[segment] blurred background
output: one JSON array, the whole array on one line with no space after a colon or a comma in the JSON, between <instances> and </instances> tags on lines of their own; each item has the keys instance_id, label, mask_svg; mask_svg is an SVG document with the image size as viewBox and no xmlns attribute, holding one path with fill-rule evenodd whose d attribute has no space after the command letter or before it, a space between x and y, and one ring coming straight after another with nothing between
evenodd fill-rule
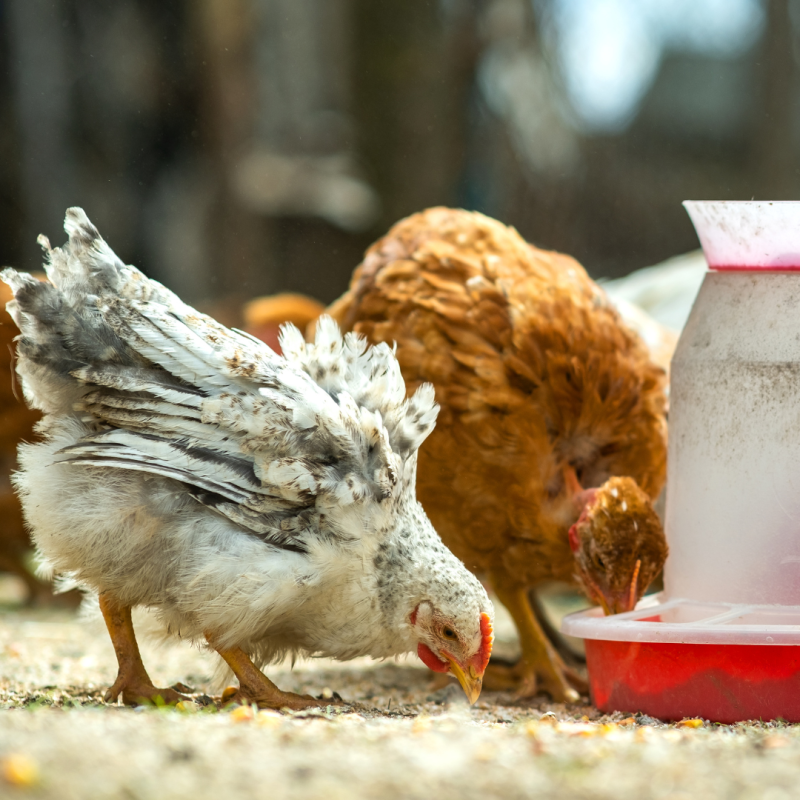
<instances>
[{"instance_id":1,"label":"blurred background","mask_svg":"<svg viewBox=\"0 0 800 800\"><path fill-rule=\"evenodd\" d=\"M698 246L681 201L685 199L797 199L800 182L800 114L798 78L800 0L169 0L0 0L0 263L35 269L41 262L35 238L40 231L61 244L64 208L81 204L120 257L167 284L191 303L234 311L246 298L281 291L302 291L328 303L340 294L366 247L400 217L438 203L483 211L515 227L532 243L576 255L594 277L615 277Z\"/></svg>"}]
</instances>

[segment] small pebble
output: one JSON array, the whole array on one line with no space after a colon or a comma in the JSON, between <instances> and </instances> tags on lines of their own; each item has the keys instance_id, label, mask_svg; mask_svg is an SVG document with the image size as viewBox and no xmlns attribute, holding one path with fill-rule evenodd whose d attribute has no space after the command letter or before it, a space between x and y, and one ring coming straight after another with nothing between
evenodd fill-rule
<instances>
[{"instance_id":1,"label":"small pebble","mask_svg":"<svg viewBox=\"0 0 800 800\"><path fill-rule=\"evenodd\" d=\"M488 762L493 760L496 756L497 751L495 747L491 745L484 745L479 746L474 752L473 755L474 760L480 762Z\"/></svg>"},{"instance_id":2,"label":"small pebble","mask_svg":"<svg viewBox=\"0 0 800 800\"><path fill-rule=\"evenodd\" d=\"M38 783L40 778L38 765L32 757L24 754L9 754L0 761L0 767L4 779L10 784L15 786L24 787L34 786Z\"/></svg>"},{"instance_id":3,"label":"small pebble","mask_svg":"<svg viewBox=\"0 0 800 800\"><path fill-rule=\"evenodd\" d=\"M416 734L420 734L431 730L432 724L429 716L423 715L419 715L414 721L412 725L412 731Z\"/></svg>"},{"instance_id":4,"label":"small pebble","mask_svg":"<svg viewBox=\"0 0 800 800\"><path fill-rule=\"evenodd\" d=\"M281 726L285 718L282 715L273 711L263 710L256 713L255 720L258 726L271 728Z\"/></svg>"},{"instance_id":5,"label":"small pebble","mask_svg":"<svg viewBox=\"0 0 800 800\"><path fill-rule=\"evenodd\" d=\"M789 741L786 737L774 735L765 737L761 745L766 749L777 749L785 747L789 745Z\"/></svg>"},{"instance_id":6,"label":"small pebble","mask_svg":"<svg viewBox=\"0 0 800 800\"><path fill-rule=\"evenodd\" d=\"M21 658L23 652L21 646L14 642L12 642L6 645L5 651L8 656L12 658Z\"/></svg>"},{"instance_id":7,"label":"small pebble","mask_svg":"<svg viewBox=\"0 0 800 800\"><path fill-rule=\"evenodd\" d=\"M236 706L230 713L231 720L236 723L253 721L255 715L253 709L249 706Z\"/></svg>"}]
</instances>

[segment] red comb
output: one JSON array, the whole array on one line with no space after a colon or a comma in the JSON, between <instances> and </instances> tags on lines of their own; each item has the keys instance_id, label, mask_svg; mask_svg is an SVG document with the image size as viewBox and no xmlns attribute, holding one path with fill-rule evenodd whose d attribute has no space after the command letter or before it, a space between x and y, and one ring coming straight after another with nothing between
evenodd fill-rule
<instances>
[{"instance_id":1,"label":"red comb","mask_svg":"<svg viewBox=\"0 0 800 800\"><path fill-rule=\"evenodd\" d=\"M480 649L470 660L475 666L481 676L488 664L491 654L493 642L493 630L491 620L488 614L484 612L481 615L480 625L482 638Z\"/></svg>"}]
</instances>

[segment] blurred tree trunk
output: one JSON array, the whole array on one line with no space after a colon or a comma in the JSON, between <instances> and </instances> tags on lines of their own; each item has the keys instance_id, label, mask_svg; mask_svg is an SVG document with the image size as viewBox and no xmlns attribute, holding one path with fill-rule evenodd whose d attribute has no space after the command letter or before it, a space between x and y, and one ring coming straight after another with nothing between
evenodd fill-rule
<instances>
[{"instance_id":1,"label":"blurred tree trunk","mask_svg":"<svg viewBox=\"0 0 800 800\"><path fill-rule=\"evenodd\" d=\"M208 157L213 196L206 220L205 235L211 266L211 284L205 293L208 297L220 292L245 298L273 291L275 282L269 271L270 226L259 216L243 208L237 199L232 182L235 165L250 144L256 123L257 91L253 52L254 45L253 4L251 0L198 0L189 4L198 36L202 62L199 104L201 144Z\"/></svg>"},{"instance_id":2,"label":"blurred tree trunk","mask_svg":"<svg viewBox=\"0 0 800 800\"><path fill-rule=\"evenodd\" d=\"M359 134L359 150L365 159L369 177L381 196L383 211L375 232L381 232L402 217L436 203L457 203L460 178L464 170L469 92L474 82L475 65L478 52L472 5L462 1L448 4L426 0L354 0L355 49L355 109ZM448 16L445 6L452 8Z\"/></svg>"},{"instance_id":3,"label":"blurred tree trunk","mask_svg":"<svg viewBox=\"0 0 800 800\"><path fill-rule=\"evenodd\" d=\"M757 66L761 77L763 113L754 138L755 148L753 166L765 195L756 199L797 199L800 187L798 151L797 108L798 81L794 45L797 34L793 25L789 9L789 0L768 0L766 4L767 12L767 27L759 47L760 51Z\"/></svg>"},{"instance_id":4,"label":"blurred tree trunk","mask_svg":"<svg viewBox=\"0 0 800 800\"><path fill-rule=\"evenodd\" d=\"M21 144L21 184L25 221L22 246L23 262L20 266L35 268L42 262L36 240L38 233L45 231L52 236L57 236L62 227L65 208L75 203L76 178L74 173L75 153L69 140L71 117L71 75L63 25L64 9L60 3L31 2L27 0L7 0L9 51L17 122Z\"/></svg>"},{"instance_id":5,"label":"blurred tree trunk","mask_svg":"<svg viewBox=\"0 0 800 800\"><path fill-rule=\"evenodd\" d=\"M254 296L286 290L301 291L329 302L342 292L366 242L352 235L363 228L337 224L337 213L347 205L347 198L334 193L333 207L324 203L325 182L332 174L345 181L349 178L354 149L350 111L352 81L350 0L202 0L192 7L203 59L200 96L202 148L209 157L212 199L205 233L214 266L215 290L226 295L230 307Z\"/></svg>"},{"instance_id":6,"label":"blurred tree trunk","mask_svg":"<svg viewBox=\"0 0 800 800\"><path fill-rule=\"evenodd\" d=\"M0 246L0 265L11 264L21 266L24 243L25 210L21 190L21 132L18 126L11 71L10 43L12 39L12 33L8 25L7 16L0 12L0 150L3 154L0 164L0 219L4 220L0 228L2 235L2 246Z\"/></svg>"}]
</instances>

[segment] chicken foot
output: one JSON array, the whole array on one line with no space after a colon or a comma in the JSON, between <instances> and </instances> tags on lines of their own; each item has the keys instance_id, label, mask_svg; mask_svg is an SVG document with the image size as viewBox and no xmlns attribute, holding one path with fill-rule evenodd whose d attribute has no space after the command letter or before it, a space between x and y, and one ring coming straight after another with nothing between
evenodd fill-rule
<instances>
[{"instance_id":1,"label":"chicken foot","mask_svg":"<svg viewBox=\"0 0 800 800\"><path fill-rule=\"evenodd\" d=\"M497 597L510 613L515 623L520 640L521 656L517 664L510 666L490 662L484 677L483 688L493 690L515 690L519 699L533 697L540 689L550 694L555 702L576 702L579 698L579 692L586 692L588 687L585 681L573 670L566 666L542 629L532 610L526 587L508 588L507 576L492 576L491 582Z\"/></svg>"},{"instance_id":2,"label":"chicken foot","mask_svg":"<svg viewBox=\"0 0 800 800\"><path fill-rule=\"evenodd\" d=\"M130 606L121 605L104 591L99 597L99 604L115 650L119 667L117 679L104 695L105 702L115 702L121 694L125 704L134 705L145 703L172 705L187 698L174 689L166 688L158 688L154 686L143 664L133 628Z\"/></svg>"},{"instance_id":3,"label":"chicken foot","mask_svg":"<svg viewBox=\"0 0 800 800\"><path fill-rule=\"evenodd\" d=\"M247 704L254 703L260 708L277 709L288 708L292 710L299 710L311 707L317 707L331 704L331 700L318 700L309 695L302 695L282 691L261 672L243 650L237 647L225 649L215 646L212 639L208 634L206 638L235 674L239 682L239 689L230 696L226 695L224 699L229 702Z\"/></svg>"}]
</instances>

